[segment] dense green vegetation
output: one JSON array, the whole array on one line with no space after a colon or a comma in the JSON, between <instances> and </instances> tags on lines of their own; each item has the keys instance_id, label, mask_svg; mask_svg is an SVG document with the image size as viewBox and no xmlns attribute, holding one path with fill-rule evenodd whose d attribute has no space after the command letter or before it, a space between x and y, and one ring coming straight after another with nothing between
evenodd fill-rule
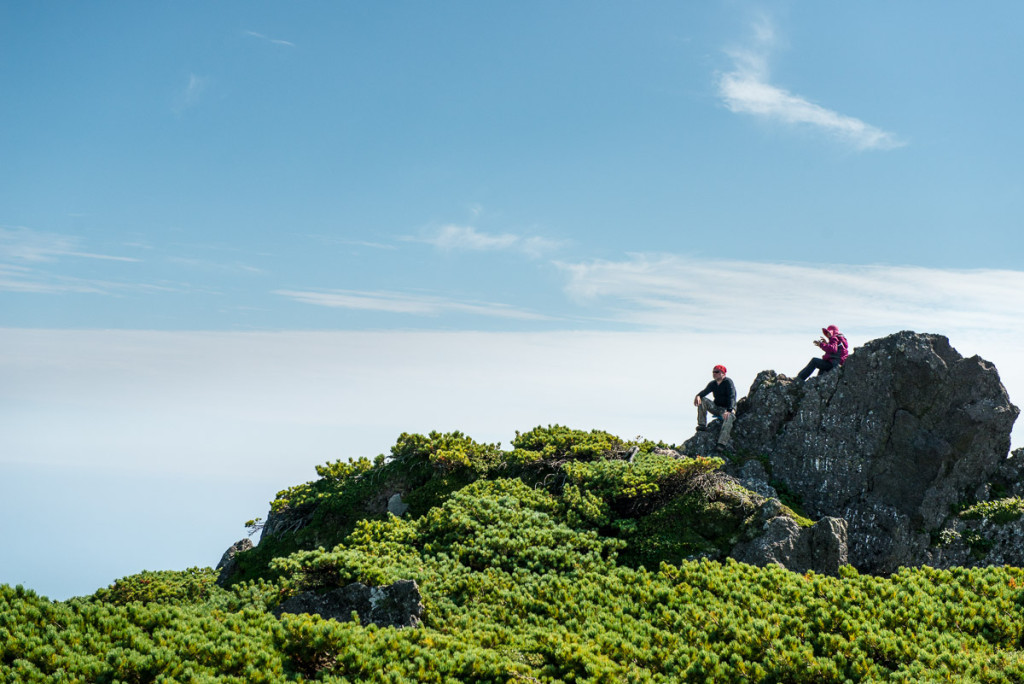
<instances>
[{"instance_id":1,"label":"dense green vegetation","mask_svg":"<svg viewBox=\"0 0 1024 684\"><path fill-rule=\"evenodd\" d=\"M273 536L239 557L241 572L228 590L215 585L211 569L140 573L89 596L54 603L20 587L0 586L0 682L574 682L798 682L925 681L1024 682L1024 570L1009 567L944 571L912 568L883 579L847 569L834 578L714 560L737 541L756 533L752 522L759 498L715 475L720 461L660 454L663 445L553 426L518 434L508 452L458 434L402 435L388 457L322 466L317 480L281 492L273 504ZM357 581L376 586L400 579L415 579L425 603L422 627L399 629L286 614L279 619L267 610L298 591L319 591ZM386 513L386 498L398 490L411 508L401 519Z\"/></svg>"},{"instance_id":2,"label":"dense green vegetation","mask_svg":"<svg viewBox=\"0 0 1024 684\"><path fill-rule=\"evenodd\" d=\"M1024 513L1024 500L1017 497L1010 497L976 504L959 513L961 517L968 520L977 519L987 519L999 525L1019 519Z\"/></svg>"}]
</instances>

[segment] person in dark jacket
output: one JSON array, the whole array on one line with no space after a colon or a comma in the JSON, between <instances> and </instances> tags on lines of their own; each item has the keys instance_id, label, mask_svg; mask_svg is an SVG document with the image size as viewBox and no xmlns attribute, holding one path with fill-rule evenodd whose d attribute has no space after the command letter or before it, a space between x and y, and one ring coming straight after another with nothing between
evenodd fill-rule
<instances>
[{"instance_id":1,"label":"person in dark jacket","mask_svg":"<svg viewBox=\"0 0 1024 684\"><path fill-rule=\"evenodd\" d=\"M822 358L812 358L805 368L801 370L797 377L802 382L807 380L817 368L819 376L839 365L844 364L849 354L847 339L833 324L822 329L823 336L812 343L824 352Z\"/></svg>"},{"instance_id":2,"label":"person in dark jacket","mask_svg":"<svg viewBox=\"0 0 1024 684\"><path fill-rule=\"evenodd\" d=\"M722 426L718 439L718 448L722 450L728 447L732 426L735 419L735 411L737 398L735 386L731 378L726 377L726 367L722 365L715 365L712 372L713 379L703 390L695 396L694 404L697 408L697 431L706 430L708 413L722 417ZM708 394L712 395L713 399L709 398Z\"/></svg>"}]
</instances>

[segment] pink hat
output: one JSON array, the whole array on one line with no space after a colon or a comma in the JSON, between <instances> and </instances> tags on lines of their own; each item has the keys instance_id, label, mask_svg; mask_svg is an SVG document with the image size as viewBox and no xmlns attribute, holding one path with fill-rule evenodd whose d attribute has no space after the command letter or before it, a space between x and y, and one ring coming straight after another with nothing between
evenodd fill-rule
<instances>
[{"instance_id":1,"label":"pink hat","mask_svg":"<svg viewBox=\"0 0 1024 684\"><path fill-rule=\"evenodd\" d=\"M838 333L839 329L834 325L831 325L826 328L822 328L823 335L829 336L832 334Z\"/></svg>"}]
</instances>

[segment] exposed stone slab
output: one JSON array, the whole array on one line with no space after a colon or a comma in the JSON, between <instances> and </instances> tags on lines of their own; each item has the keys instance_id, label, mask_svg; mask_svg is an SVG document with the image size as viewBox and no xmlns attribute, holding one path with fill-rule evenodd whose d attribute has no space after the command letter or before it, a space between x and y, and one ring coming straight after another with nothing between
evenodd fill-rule
<instances>
[{"instance_id":1,"label":"exposed stone slab","mask_svg":"<svg viewBox=\"0 0 1024 684\"><path fill-rule=\"evenodd\" d=\"M279 617L284 613L320 615L324 618L344 622L352 620L352 614L356 612L362 625L374 624L383 627L419 627L424 608L418 586L414 580L400 580L390 585L373 587L356 582L323 593L303 592L284 601L272 612Z\"/></svg>"}]
</instances>

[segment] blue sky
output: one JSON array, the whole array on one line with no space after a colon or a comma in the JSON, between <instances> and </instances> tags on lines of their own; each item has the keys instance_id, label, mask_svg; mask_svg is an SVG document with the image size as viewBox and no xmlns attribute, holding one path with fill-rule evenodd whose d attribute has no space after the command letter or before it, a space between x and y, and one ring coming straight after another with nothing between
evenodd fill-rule
<instances>
[{"instance_id":1,"label":"blue sky","mask_svg":"<svg viewBox=\"0 0 1024 684\"><path fill-rule=\"evenodd\" d=\"M7 3L0 8L0 355L0 496L19 525L0 564L0 582L25 584L57 598L86 593L137 570L213 564L280 488L311 478L317 462L385 452L402 430L454 429L506 444L516 431L555 421L681 443L693 427L691 399L714 363L724 362L742 389L765 367L794 374L815 350L808 344L822 325L839 324L855 345L902 328L945 334L966 357L977 353L996 363L1013 400L1024 391L1021 220L1024 211L1024 109L1017 86L1024 8L1012 2L989 3L985 12L952 3L669 2L87 3ZM43 551L38 540L71 535L76 544Z\"/></svg>"}]
</instances>

